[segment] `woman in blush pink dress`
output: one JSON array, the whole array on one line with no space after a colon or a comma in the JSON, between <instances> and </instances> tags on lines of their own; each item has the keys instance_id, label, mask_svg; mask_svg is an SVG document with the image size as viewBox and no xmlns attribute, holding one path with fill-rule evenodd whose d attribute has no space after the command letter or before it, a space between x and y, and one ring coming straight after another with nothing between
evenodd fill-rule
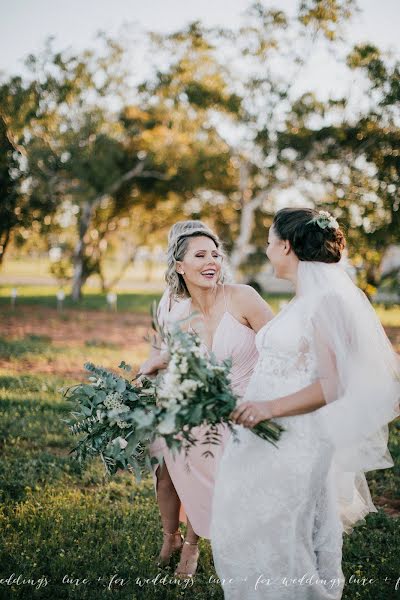
<instances>
[{"instance_id":1,"label":"woman in blush pink dress","mask_svg":"<svg viewBox=\"0 0 400 600\"><path fill-rule=\"evenodd\" d=\"M255 345L255 335L274 315L263 299L250 287L245 285L223 284L222 260L223 256L220 241L212 231L202 228L195 229L189 228L170 240L168 251L168 268L166 274L168 292L163 297L159 309L159 319L164 322L178 321L193 314L188 327L199 334L205 347L219 359L232 358L231 382L234 391L239 397L243 395L258 357ZM181 549L181 557L175 575L190 578L196 571L199 554L197 545L199 537L210 538L211 507L216 473L229 433L226 427L220 425L222 443L211 448L214 458L202 456L206 447L200 443L190 451L186 459L184 453L172 454L160 438L153 446L153 454L163 455L163 462L155 471L157 497L163 526L164 540L159 559L159 565L165 566L174 552ZM153 352L153 356L141 367L141 373L149 375L166 366L168 358L161 353ZM187 518L187 532L184 543L178 528L180 512L182 517L183 508ZM201 442L203 427L194 429L195 436Z\"/></svg>"}]
</instances>

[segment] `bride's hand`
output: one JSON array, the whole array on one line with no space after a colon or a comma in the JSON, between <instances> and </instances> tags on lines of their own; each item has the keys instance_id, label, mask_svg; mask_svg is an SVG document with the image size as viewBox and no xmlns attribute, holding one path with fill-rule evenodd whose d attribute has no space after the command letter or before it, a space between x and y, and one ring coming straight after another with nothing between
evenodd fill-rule
<instances>
[{"instance_id":1,"label":"bride's hand","mask_svg":"<svg viewBox=\"0 0 400 600\"><path fill-rule=\"evenodd\" d=\"M271 404L268 400L264 402L243 402L232 412L230 417L233 422L249 428L252 428L260 422L272 418Z\"/></svg>"}]
</instances>

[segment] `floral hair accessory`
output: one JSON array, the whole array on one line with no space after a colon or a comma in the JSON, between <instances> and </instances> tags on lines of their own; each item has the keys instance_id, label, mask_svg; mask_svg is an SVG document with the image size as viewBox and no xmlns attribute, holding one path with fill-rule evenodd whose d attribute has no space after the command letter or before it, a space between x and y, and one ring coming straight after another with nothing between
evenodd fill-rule
<instances>
[{"instance_id":1,"label":"floral hair accessory","mask_svg":"<svg viewBox=\"0 0 400 600\"><path fill-rule=\"evenodd\" d=\"M339 224L335 218L327 211L319 211L308 223L315 223L322 229L330 228L335 230L339 228Z\"/></svg>"}]
</instances>

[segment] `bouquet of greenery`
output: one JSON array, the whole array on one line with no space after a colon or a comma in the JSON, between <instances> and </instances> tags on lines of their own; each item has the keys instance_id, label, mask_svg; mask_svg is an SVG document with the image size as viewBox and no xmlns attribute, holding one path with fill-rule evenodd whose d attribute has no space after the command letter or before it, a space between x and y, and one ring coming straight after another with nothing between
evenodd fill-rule
<instances>
[{"instance_id":1,"label":"bouquet of greenery","mask_svg":"<svg viewBox=\"0 0 400 600\"><path fill-rule=\"evenodd\" d=\"M72 418L67 420L71 433L78 435L85 434L71 452L82 465L89 459L98 456L102 459L107 475L114 474L119 468L131 470L139 481L144 470L152 468L147 448L154 436L155 402L155 391L153 382L146 378L129 380L111 371L87 362L84 367L89 373L89 382L76 385L61 390L65 398L74 403L75 410L71 412ZM131 367L123 362L118 366L125 372L131 371Z\"/></svg>"},{"instance_id":2,"label":"bouquet of greenery","mask_svg":"<svg viewBox=\"0 0 400 600\"><path fill-rule=\"evenodd\" d=\"M219 425L226 424L235 438L235 431L230 415L236 406L237 398L231 389L230 378L231 360L218 362L214 354L207 352L196 334L183 331L180 327L182 321L171 330L159 324L153 306L153 327L167 350L170 358L167 369L153 380L142 376L129 380L105 368L88 363L84 365L89 374L89 383L82 383L61 390L65 398L75 404L71 419L66 420L72 434L83 435L71 452L81 464L94 457L101 457L108 476L120 469L128 469L140 480L144 470L151 470L153 462L159 462L156 457L150 458L148 448L156 435L163 436L169 449L189 451L190 447L198 443L193 428L200 426L206 427L202 430L203 445L220 444L222 435ZM270 420L259 423L251 430L260 437L276 445L284 428ZM125 373L132 370L123 360L119 366ZM209 448L203 455L213 455Z\"/></svg>"},{"instance_id":3,"label":"bouquet of greenery","mask_svg":"<svg viewBox=\"0 0 400 600\"><path fill-rule=\"evenodd\" d=\"M225 424L236 438L235 431L230 415L237 404L237 398L232 391L230 381L231 360L217 361L215 355L204 349L198 336L194 333L182 331L180 327L181 322L171 329L161 326L153 313L153 327L166 348L170 358L166 371L158 377L155 384L157 400L156 415L154 422L157 434L163 436L169 448L178 450L184 447L186 454L191 446L198 442L192 429L197 426L206 426L202 433L203 443L207 445L220 443L222 435L218 425ZM263 439L275 445L284 429L278 424L266 419L258 424L251 430ZM205 450L204 455L212 454L211 450Z\"/></svg>"}]
</instances>

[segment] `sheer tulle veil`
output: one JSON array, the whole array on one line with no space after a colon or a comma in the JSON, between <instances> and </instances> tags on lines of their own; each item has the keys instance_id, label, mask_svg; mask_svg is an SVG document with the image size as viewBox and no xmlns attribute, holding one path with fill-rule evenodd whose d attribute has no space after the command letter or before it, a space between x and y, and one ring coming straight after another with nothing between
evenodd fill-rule
<instances>
[{"instance_id":1,"label":"sheer tulle veil","mask_svg":"<svg viewBox=\"0 0 400 600\"><path fill-rule=\"evenodd\" d=\"M300 261L297 276L297 297L305 297L307 309L311 310L311 325L317 357L318 376L323 389L326 405L320 409L321 422L327 438L334 447L333 465L342 521L347 532L370 511L375 511L365 477L365 472L376 469L391 467L393 463L387 447L388 435L388 423L399 415L400 385L400 358L394 351L372 306L364 294L352 281L341 265L307 261Z\"/></svg>"}]
</instances>

